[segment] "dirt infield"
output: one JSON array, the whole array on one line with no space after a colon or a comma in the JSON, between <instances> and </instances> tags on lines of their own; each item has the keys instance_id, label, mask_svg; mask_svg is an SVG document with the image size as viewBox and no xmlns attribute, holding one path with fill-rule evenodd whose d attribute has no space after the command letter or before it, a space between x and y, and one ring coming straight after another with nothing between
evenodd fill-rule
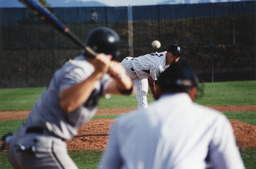
<instances>
[{"instance_id":1,"label":"dirt infield","mask_svg":"<svg viewBox=\"0 0 256 169\"><path fill-rule=\"evenodd\" d=\"M108 135L109 129L114 119L98 119L96 120L92 120L80 127L78 132L79 134L71 141L67 141L68 148L69 150L74 149L82 149L103 150L106 144ZM234 120L230 120L236 137L237 141L239 147L256 147L256 126L252 125L242 122ZM209 106L222 112L256 112L256 105L248 105L244 106ZM23 119L25 119L30 111L4 111L0 113L0 121ZM99 109L95 115L117 115L131 111L134 109L124 108L119 109Z\"/></svg>"}]
</instances>

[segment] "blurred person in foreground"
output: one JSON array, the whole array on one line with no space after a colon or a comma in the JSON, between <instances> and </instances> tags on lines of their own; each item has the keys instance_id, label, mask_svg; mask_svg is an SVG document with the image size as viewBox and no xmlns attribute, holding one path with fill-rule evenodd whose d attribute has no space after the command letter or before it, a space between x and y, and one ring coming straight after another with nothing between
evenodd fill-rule
<instances>
[{"instance_id":1,"label":"blurred person in foreground","mask_svg":"<svg viewBox=\"0 0 256 169\"><path fill-rule=\"evenodd\" d=\"M109 139L99 165L99 169L168 169L203 169L207 168L222 169L243 169L245 168L238 149L232 127L228 119L221 113L213 109L194 103L197 93L198 79L189 65L177 63L171 66L161 73L157 81L157 88L159 95L156 101L151 103L147 109L139 109L122 115L115 121L111 127Z\"/></svg>"},{"instance_id":2,"label":"blurred person in foreground","mask_svg":"<svg viewBox=\"0 0 256 169\"><path fill-rule=\"evenodd\" d=\"M112 60L116 57L118 52L119 36L114 30L104 27L100 27L92 30L87 37L86 46L91 48L95 53L96 57L86 51L67 64L64 64L54 75L48 87L43 92L39 99L35 104L30 114L21 127L15 132L13 136L10 136L5 139L8 146L8 160L15 169L47 169L51 168L58 169L76 169L78 168L68 154L67 147L65 140L70 140L77 135L78 127L87 122L96 114L99 97L108 94L131 94L133 91L132 81L126 73L124 68L117 62Z\"/></svg>"}]
</instances>

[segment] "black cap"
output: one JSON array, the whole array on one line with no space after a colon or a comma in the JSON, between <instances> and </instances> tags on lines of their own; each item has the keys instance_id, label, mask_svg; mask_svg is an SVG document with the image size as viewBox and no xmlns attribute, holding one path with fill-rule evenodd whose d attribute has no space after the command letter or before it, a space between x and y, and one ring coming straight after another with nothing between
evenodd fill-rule
<instances>
[{"instance_id":1,"label":"black cap","mask_svg":"<svg viewBox=\"0 0 256 169\"><path fill-rule=\"evenodd\" d=\"M169 46L167 50L167 51L172 53L174 55L181 55L182 52L181 47L176 44L173 44Z\"/></svg>"},{"instance_id":2,"label":"black cap","mask_svg":"<svg viewBox=\"0 0 256 169\"><path fill-rule=\"evenodd\" d=\"M179 62L175 64L168 67L164 72L160 73L159 77L158 78L157 83L160 87L163 92L171 93L176 92L185 92L190 89L197 86L199 82L199 80L197 76L193 71L192 68L185 63L179 63Z\"/></svg>"}]
</instances>

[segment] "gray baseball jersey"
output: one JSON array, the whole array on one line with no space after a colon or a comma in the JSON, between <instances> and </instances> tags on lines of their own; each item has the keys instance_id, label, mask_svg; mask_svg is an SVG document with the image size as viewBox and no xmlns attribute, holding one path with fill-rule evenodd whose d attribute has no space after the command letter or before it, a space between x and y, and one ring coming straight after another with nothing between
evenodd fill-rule
<instances>
[{"instance_id":1,"label":"gray baseball jersey","mask_svg":"<svg viewBox=\"0 0 256 169\"><path fill-rule=\"evenodd\" d=\"M160 53L152 53L137 57L126 57L121 63L124 67L126 69L126 73L130 76L133 82L133 83L136 87L136 94L138 107L142 107L147 108L148 106L147 98L148 88L148 77L150 76L155 80L157 80L157 78L161 72L165 70L168 66L168 64L166 67L166 53L168 52L162 52Z\"/></svg>"},{"instance_id":2,"label":"gray baseball jersey","mask_svg":"<svg viewBox=\"0 0 256 169\"><path fill-rule=\"evenodd\" d=\"M17 161L20 157L20 153L16 151L18 145L20 149L28 147L36 154L36 157L32 156L27 159L30 161L22 161L21 166L30 165L34 169L34 165L47 167L53 165L53 166L65 164L65 168L76 168L75 164L71 160L66 151L66 144L61 140L71 140L77 133L77 128L91 119L96 112L96 108L98 100L105 90L111 79L109 75L104 75L101 80L97 82L94 90L88 100L82 105L71 113L65 113L60 106L60 93L64 90L72 86L81 82L90 76L94 70L94 68L90 63L85 60L83 56L80 56L65 65L55 73L48 87L43 92L39 99L35 104L33 109L24 123L15 134L9 146L9 160L13 162L15 167ZM58 152L58 151L63 152L57 156L59 156L57 160L50 154ZM38 158L46 149L49 154L42 158ZM37 164L32 164L31 159L38 161ZM49 159L49 164L44 164L43 161ZM54 148L51 142L56 143ZM38 140L35 143L34 140ZM53 149L56 148L56 151Z\"/></svg>"},{"instance_id":3,"label":"gray baseball jersey","mask_svg":"<svg viewBox=\"0 0 256 169\"><path fill-rule=\"evenodd\" d=\"M224 115L212 109L193 103L186 93L179 93L181 94L164 95L157 101L149 105L148 109L139 109L121 116L115 121L111 128L108 143L99 165L99 169L139 168L140 169L186 169L190 168L197 169L205 169L208 163L205 159L209 155L210 164L216 169L244 169L243 160L242 162L231 125Z\"/></svg>"}]
</instances>

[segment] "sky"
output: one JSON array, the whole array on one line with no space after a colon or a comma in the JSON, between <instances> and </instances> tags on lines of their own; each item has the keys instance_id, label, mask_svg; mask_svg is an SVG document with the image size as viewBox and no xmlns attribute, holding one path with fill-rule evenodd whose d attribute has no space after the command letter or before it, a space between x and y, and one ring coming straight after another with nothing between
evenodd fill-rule
<instances>
[{"instance_id":1,"label":"sky","mask_svg":"<svg viewBox=\"0 0 256 169\"><path fill-rule=\"evenodd\" d=\"M205 3L228 2L247 1L255 1L253 0L47 0L47 3L52 7L82 7L89 6L87 7L96 6L127 6L129 5L134 6L153 5L158 5L177 4L186 4ZM24 7L23 3L22 5L18 0L0 0L0 7L6 8L19 7Z\"/></svg>"},{"instance_id":2,"label":"sky","mask_svg":"<svg viewBox=\"0 0 256 169\"><path fill-rule=\"evenodd\" d=\"M239 0L97 0L105 4L107 4L111 6L125 6L130 5L134 6L139 5L149 5L166 4L182 4L197 3L214 2L220 2L237 1L241 1ZM81 1L85 2L89 0L79 0L77 1ZM68 1L72 1L70 0L65 0Z\"/></svg>"}]
</instances>

